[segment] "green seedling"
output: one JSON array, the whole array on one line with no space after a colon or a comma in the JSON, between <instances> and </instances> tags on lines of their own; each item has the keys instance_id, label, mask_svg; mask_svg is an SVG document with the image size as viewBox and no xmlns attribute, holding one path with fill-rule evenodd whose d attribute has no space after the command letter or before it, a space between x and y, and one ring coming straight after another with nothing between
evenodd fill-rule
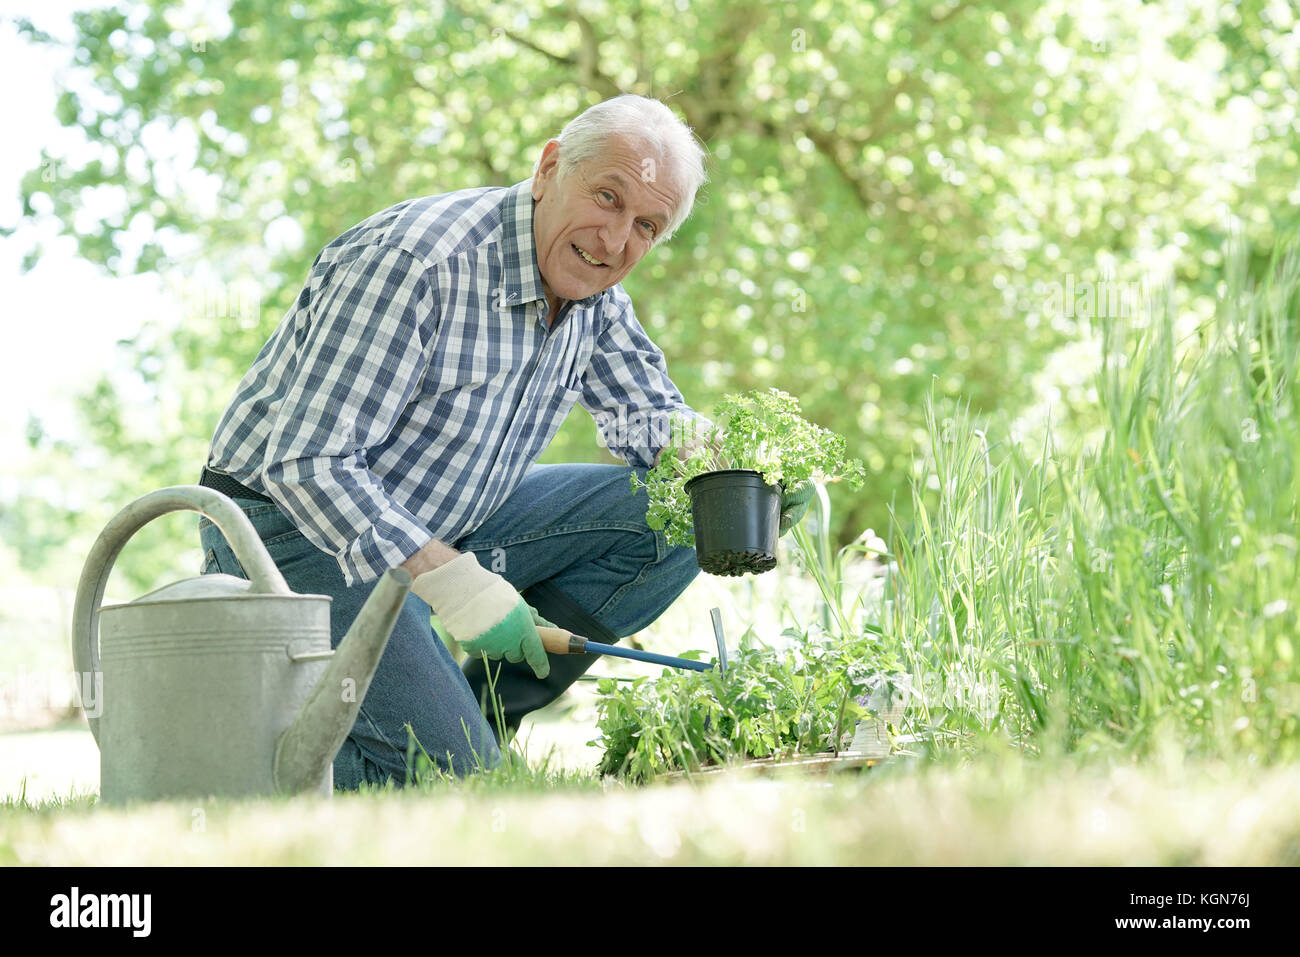
<instances>
[{"instance_id":1,"label":"green seedling","mask_svg":"<svg viewBox=\"0 0 1300 957\"><path fill-rule=\"evenodd\" d=\"M598 722L604 753L598 770L642 783L668 771L689 770L746 759L841 751L851 741L857 721L868 714L862 700L878 686L881 674L894 670L893 663L869 640L847 642L816 628L809 630L787 629L781 649L767 648L747 633L727 672L666 672L657 679L646 677L621 686L606 678L599 683Z\"/></svg>"}]
</instances>

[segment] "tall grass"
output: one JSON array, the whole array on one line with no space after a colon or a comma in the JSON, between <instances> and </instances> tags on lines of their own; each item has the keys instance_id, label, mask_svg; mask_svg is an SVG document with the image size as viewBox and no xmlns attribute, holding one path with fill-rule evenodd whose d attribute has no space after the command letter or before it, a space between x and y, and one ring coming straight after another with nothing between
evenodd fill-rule
<instances>
[{"instance_id":1,"label":"tall grass","mask_svg":"<svg viewBox=\"0 0 1300 957\"><path fill-rule=\"evenodd\" d=\"M1293 759L1299 751L1300 667L1296 659L1300 570L1297 566L1298 453L1297 318L1300 257L1289 243L1258 287L1248 280L1242 246L1230 247L1214 317L1183 342L1177 339L1173 301L1163 301L1137 320L1105 320L1101 365L1094 379L1104 433L1099 445L1057 449L1050 436L1039 449L1025 450L958 409L940 419L932 395L926 413L939 502L928 506L924 489L914 485L915 524L908 534L890 528L897 566L886 585L883 622L918 687L915 726L931 756L1003 746L1040 754L1165 754L1260 761Z\"/></svg>"}]
</instances>

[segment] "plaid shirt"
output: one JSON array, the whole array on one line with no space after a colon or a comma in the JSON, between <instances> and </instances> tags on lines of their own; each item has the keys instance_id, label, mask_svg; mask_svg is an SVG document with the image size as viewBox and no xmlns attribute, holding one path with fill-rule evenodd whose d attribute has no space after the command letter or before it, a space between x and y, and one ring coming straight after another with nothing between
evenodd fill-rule
<instances>
[{"instance_id":1,"label":"plaid shirt","mask_svg":"<svg viewBox=\"0 0 1300 957\"><path fill-rule=\"evenodd\" d=\"M610 451L633 466L650 467L666 438L654 427L608 429L608 424L661 420L672 412L695 417L668 376L663 355L639 324L621 284L569 305L550 331L533 234L531 179L507 188L477 188L410 200L373 215L335 239L317 257L297 301L257 356L216 427L206 464L271 497L314 546L336 556L348 585L371 581L408 558L434 537L451 544L475 530L512 493L576 402L593 414Z\"/></svg>"}]
</instances>

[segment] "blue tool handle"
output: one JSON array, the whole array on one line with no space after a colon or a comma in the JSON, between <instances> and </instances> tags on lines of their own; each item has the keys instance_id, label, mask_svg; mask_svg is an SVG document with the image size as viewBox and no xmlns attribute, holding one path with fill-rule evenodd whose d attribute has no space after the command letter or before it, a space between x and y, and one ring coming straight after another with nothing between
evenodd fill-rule
<instances>
[{"instance_id":1,"label":"blue tool handle","mask_svg":"<svg viewBox=\"0 0 1300 957\"><path fill-rule=\"evenodd\" d=\"M677 668L698 671L711 671L714 665L697 661L627 648L586 640L583 649L588 653L601 654L647 662Z\"/></svg>"}]
</instances>

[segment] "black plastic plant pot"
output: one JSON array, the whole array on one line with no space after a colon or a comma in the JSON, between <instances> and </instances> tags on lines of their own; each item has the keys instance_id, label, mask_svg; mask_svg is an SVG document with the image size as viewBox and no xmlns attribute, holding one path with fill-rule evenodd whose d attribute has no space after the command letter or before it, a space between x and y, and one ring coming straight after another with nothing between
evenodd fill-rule
<instances>
[{"instance_id":1,"label":"black plastic plant pot","mask_svg":"<svg viewBox=\"0 0 1300 957\"><path fill-rule=\"evenodd\" d=\"M769 571L777 565L776 551L779 532L781 490L779 486L766 484L758 472L751 470L723 470L705 473L691 479L683 486L691 500L697 562L702 571L715 575L732 576Z\"/></svg>"}]
</instances>

